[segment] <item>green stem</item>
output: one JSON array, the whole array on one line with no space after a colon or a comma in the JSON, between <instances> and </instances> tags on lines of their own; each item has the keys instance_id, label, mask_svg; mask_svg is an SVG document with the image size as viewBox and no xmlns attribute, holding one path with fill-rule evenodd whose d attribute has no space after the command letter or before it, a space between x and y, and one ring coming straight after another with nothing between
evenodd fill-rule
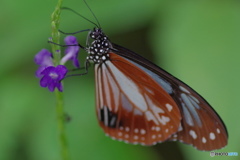
<instances>
[{"instance_id":1,"label":"green stem","mask_svg":"<svg viewBox=\"0 0 240 160\"><path fill-rule=\"evenodd\" d=\"M58 91L58 90L55 91L57 103L56 106L57 117L58 127L59 137L61 148L61 152L62 160L69 160L69 154L68 149L67 140L65 132L65 119L63 100L63 93Z\"/></svg>"},{"instance_id":2,"label":"green stem","mask_svg":"<svg viewBox=\"0 0 240 160\"><path fill-rule=\"evenodd\" d=\"M63 97L63 93L58 91L59 90L55 90L56 100L56 110L58 127L59 137L61 149L61 154L62 160L69 160L69 154L68 149L67 140L65 132L65 117L64 108ZM60 18L62 2L64 0L58 0L58 3L54 11L51 16L52 37L52 41L57 44L60 44L60 35L58 31L59 30ZM51 44L52 48L52 49L54 65L56 66L60 64L59 63L61 58L60 46Z\"/></svg>"},{"instance_id":3,"label":"green stem","mask_svg":"<svg viewBox=\"0 0 240 160\"><path fill-rule=\"evenodd\" d=\"M60 33L57 31L59 30L60 18L62 2L62 0L59 0L57 5L54 11L51 16L51 20L52 34L52 38L53 42L57 43L58 44L60 43ZM59 45L53 45L52 43L52 51L54 58L54 63L55 65L59 65L60 60L61 58L60 47ZM57 52L58 51L60 52Z\"/></svg>"}]
</instances>

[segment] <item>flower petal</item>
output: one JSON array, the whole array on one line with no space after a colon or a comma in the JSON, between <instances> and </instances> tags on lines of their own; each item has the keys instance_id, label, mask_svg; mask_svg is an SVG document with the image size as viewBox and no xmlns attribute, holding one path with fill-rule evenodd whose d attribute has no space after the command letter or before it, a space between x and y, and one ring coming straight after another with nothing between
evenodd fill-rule
<instances>
[{"instance_id":1,"label":"flower petal","mask_svg":"<svg viewBox=\"0 0 240 160\"><path fill-rule=\"evenodd\" d=\"M42 75L46 75L50 72L55 70L55 67L53 66L49 66L45 68L41 73Z\"/></svg>"},{"instance_id":2,"label":"flower petal","mask_svg":"<svg viewBox=\"0 0 240 160\"><path fill-rule=\"evenodd\" d=\"M60 84L56 84L58 85L56 86L61 93L63 90L63 88L62 83L58 83Z\"/></svg>"},{"instance_id":3,"label":"flower petal","mask_svg":"<svg viewBox=\"0 0 240 160\"><path fill-rule=\"evenodd\" d=\"M52 57L52 53L50 53L47 49L43 49L35 55L34 60L37 65L43 66L47 67L45 66L53 66Z\"/></svg>"},{"instance_id":4,"label":"flower petal","mask_svg":"<svg viewBox=\"0 0 240 160\"><path fill-rule=\"evenodd\" d=\"M77 38L71 35L69 36L67 36L64 40L67 46L68 45L74 45L74 44L78 45L78 43Z\"/></svg>"},{"instance_id":5,"label":"flower petal","mask_svg":"<svg viewBox=\"0 0 240 160\"><path fill-rule=\"evenodd\" d=\"M80 65L78 59L74 58L76 59L73 59L73 64L76 68L80 68Z\"/></svg>"},{"instance_id":6,"label":"flower petal","mask_svg":"<svg viewBox=\"0 0 240 160\"><path fill-rule=\"evenodd\" d=\"M42 76L41 72L47 67L42 66L41 65L35 73L35 75L37 78L41 78Z\"/></svg>"},{"instance_id":7,"label":"flower petal","mask_svg":"<svg viewBox=\"0 0 240 160\"><path fill-rule=\"evenodd\" d=\"M73 61L73 65L77 68L81 67L80 66L79 62L77 58L78 58L78 53L80 49L80 46L79 48L78 43L76 37L72 36L67 36L65 39L65 41L66 45L70 45L66 48L65 53L65 55L61 60L60 64L65 64L68 60L72 60ZM74 45L76 46L71 46Z\"/></svg>"},{"instance_id":8,"label":"flower petal","mask_svg":"<svg viewBox=\"0 0 240 160\"><path fill-rule=\"evenodd\" d=\"M59 76L58 80L62 80L65 76L68 71L66 67L63 65L58 65L55 69L56 72Z\"/></svg>"},{"instance_id":9,"label":"flower petal","mask_svg":"<svg viewBox=\"0 0 240 160\"><path fill-rule=\"evenodd\" d=\"M48 85L48 89L52 92L53 92L56 86L56 83L53 82Z\"/></svg>"},{"instance_id":10,"label":"flower petal","mask_svg":"<svg viewBox=\"0 0 240 160\"><path fill-rule=\"evenodd\" d=\"M48 86L50 81L52 80L48 78L50 77L46 76L43 76L40 81L40 86L43 87L47 87Z\"/></svg>"}]
</instances>

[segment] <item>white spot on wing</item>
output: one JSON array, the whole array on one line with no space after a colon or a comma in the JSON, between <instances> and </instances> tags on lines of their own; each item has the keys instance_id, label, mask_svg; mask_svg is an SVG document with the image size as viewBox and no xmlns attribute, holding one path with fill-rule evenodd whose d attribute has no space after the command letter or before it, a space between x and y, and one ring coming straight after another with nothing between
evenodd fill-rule
<instances>
[{"instance_id":1,"label":"white spot on wing","mask_svg":"<svg viewBox=\"0 0 240 160\"><path fill-rule=\"evenodd\" d=\"M118 136L122 136L122 132L118 132Z\"/></svg>"},{"instance_id":2,"label":"white spot on wing","mask_svg":"<svg viewBox=\"0 0 240 160\"><path fill-rule=\"evenodd\" d=\"M160 131L160 127L156 127L156 130L157 132Z\"/></svg>"},{"instance_id":3,"label":"white spot on wing","mask_svg":"<svg viewBox=\"0 0 240 160\"><path fill-rule=\"evenodd\" d=\"M216 130L219 135L220 133L220 129L218 127Z\"/></svg>"},{"instance_id":4,"label":"white spot on wing","mask_svg":"<svg viewBox=\"0 0 240 160\"><path fill-rule=\"evenodd\" d=\"M197 135L195 131L191 130L190 129L189 134L193 137L191 138L196 139L197 137Z\"/></svg>"},{"instance_id":5,"label":"white spot on wing","mask_svg":"<svg viewBox=\"0 0 240 160\"><path fill-rule=\"evenodd\" d=\"M209 135L209 137L212 141L213 140L215 139L215 135L212 131Z\"/></svg>"},{"instance_id":6,"label":"white spot on wing","mask_svg":"<svg viewBox=\"0 0 240 160\"><path fill-rule=\"evenodd\" d=\"M205 137L202 137L202 143L206 143L207 141Z\"/></svg>"},{"instance_id":7,"label":"white spot on wing","mask_svg":"<svg viewBox=\"0 0 240 160\"><path fill-rule=\"evenodd\" d=\"M172 105L171 105L167 103L166 106L169 112L172 111L173 108Z\"/></svg>"},{"instance_id":8,"label":"white spot on wing","mask_svg":"<svg viewBox=\"0 0 240 160\"><path fill-rule=\"evenodd\" d=\"M146 130L142 129L141 128L140 132L142 135L146 134Z\"/></svg>"},{"instance_id":9,"label":"white spot on wing","mask_svg":"<svg viewBox=\"0 0 240 160\"><path fill-rule=\"evenodd\" d=\"M162 116L162 120L164 123L162 124L165 124L170 121L170 118L165 116Z\"/></svg>"},{"instance_id":10,"label":"white spot on wing","mask_svg":"<svg viewBox=\"0 0 240 160\"><path fill-rule=\"evenodd\" d=\"M137 129L136 127L134 130L135 133L138 133L139 131L138 127Z\"/></svg>"},{"instance_id":11,"label":"white spot on wing","mask_svg":"<svg viewBox=\"0 0 240 160\"><path fill-rule=\"evenodd\" d=\"M155 139L156 137L156 135L152 135L152 139Z\"/></svg>"}]
</instances>

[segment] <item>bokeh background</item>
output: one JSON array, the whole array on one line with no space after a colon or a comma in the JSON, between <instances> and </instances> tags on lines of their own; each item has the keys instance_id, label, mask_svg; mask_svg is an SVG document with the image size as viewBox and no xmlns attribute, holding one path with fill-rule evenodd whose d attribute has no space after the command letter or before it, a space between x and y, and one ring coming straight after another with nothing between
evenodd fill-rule
<instances>
[{"instance_id":1,"label":"bokeh background","mask_svg":"<svg viewBox=\"0 0 240 160\"><path fill-rule=\"evenodd\" d=\"M240 20L240 2L236 0L207 1L173 0L87 0L109 38L114 42L138 53L151 60L192 87L208 100L224 121L228 129L229 135L229 142L228 146L216 152L240 152L240 128L239 124L240 106ZM50 1L46 0L38 1L27 0L21 1L14 1L0 0L0 48L1 52L0 65L0 160L60 160L59 146L55 108L55 95L44 88L39 87L39 80L33 75L37 67L33 61L34 55L43 48L51 49L47 41L51 34L50 21L50 16L55 7L57 0ZM93 67L87 76L67 78L65 82L64 94L66 112L72 119L66 126L68 142L72 160L84 159L89 160L160 160L177 159L181 160L224 159L240 159L239 157L210 157L208 152L201 152L190 146L175 142L167 142L151 147L135 146L112 140L106 136L98 125L95 112L95 96ZM68 11L62 11L61 29L66 32L73 32L85 29L91 29L95 25ZM77 11L93 21L95 21L91 13L81 0L65 0L64 5ZM81 33L77 35L81 44L85 44L87 33ZM86 53L80 52L81 65L83 64Z\"/></svg>"}]
</instances>

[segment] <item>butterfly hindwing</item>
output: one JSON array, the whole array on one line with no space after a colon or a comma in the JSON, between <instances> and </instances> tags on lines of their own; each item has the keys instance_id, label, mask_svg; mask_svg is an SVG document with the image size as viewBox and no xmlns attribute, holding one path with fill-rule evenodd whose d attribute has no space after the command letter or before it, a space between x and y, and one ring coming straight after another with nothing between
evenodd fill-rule
<instances>
[{"instance_id":1,"label":"butterfly hindwing","mask_svg":"<svg viewBox=\"0 0 240 160\"><path fill-rule=\"evenodd\" d=\"M228 137L226 129L221 119L210 105L199 95L189 87L182 83L174 98L176 102L180 107L181 113L183 117L180 130L169 139L172 140L178 140L185 143L190 144L194 146L198 149L208 151L212 150L219 149L226 145Z\"/></svg>"}]
</instances>

